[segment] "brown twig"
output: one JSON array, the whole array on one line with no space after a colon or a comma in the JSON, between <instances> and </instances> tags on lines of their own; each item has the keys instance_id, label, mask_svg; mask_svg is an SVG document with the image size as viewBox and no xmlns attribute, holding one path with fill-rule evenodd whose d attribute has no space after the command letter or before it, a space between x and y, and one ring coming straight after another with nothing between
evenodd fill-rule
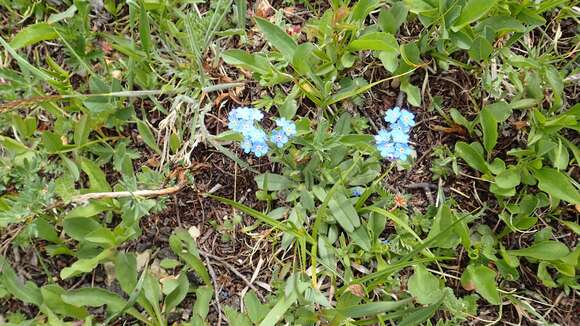
<instances>
[{"instance_id":1,"label":"brown twig","mask_svg":"<svg viewBox=\"0 0 580 326\"><path fill-rule=\"evenodd\" d=\"M214 293L216 305L216 307L218 314L218 319L217 326L221 326L222 318L222 313L221 304L219 298L219 292L218 288L217 277L215 272L207 256L205 256L205 260L211 277L214 289Z\"/></svg>"},{"instance_id":2,"label":"brown twig","mask_svg":"<svg viewBox=\"0 0 580 326\"><path fill-rule=\"evenodd\" d=\"M198 249L201 255L205 256L207 258L211 258L228 269L242 280L249 287L256 292L256 294L263 302L264 298L263 296L256 287L240 272L232 265L227 262L223 260L223 258L217 256L210 253L208 253Z\"/></svg>"}]
</instances>

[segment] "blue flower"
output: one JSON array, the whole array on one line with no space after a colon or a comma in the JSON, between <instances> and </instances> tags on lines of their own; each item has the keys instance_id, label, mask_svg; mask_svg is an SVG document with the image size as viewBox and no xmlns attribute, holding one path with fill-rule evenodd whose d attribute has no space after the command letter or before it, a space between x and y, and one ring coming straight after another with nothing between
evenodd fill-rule
<instances>
[{"instance_id":1,"label":"blue flower","mask_svg":"<svg viewBox=\"0 0 580 326\"><path fill-rule=\"evenodd\" d=\"M378 134L374 136L376 142L379 143L383 142L387 142L391 141L391 132L390 132L385 129L381 129L378 133Z\"/></svg>"},{"instance_id":2,"label":"blue flower","mask_svg":"<svg viewBox=\"0 0 580 326\"><path fill-rule=\"evenodd\" d=\"M399 118L401 114L401 109L398 107L393 107L395 108L390 109L385 112L385 115L384 120L389 123L395 123Z\"/></svg>"},{"instance_id":3,"label":"blue flower","mask_svg":"<svg viewBox=\"0 0 580 326\"><path fill-rule=\"evenodd\" d=\"M409 139L409 134L401 130L393 130L391 133L391 137L393 142L396 143L407 143Z\"/></svg>"},{"instance_id":4,"label":"blue flower","mask_svg":"<svg viewBox=\"0 0 580 326\"><path fill-rule=\"evenodd\" d=\"M377 148L381 156L389 160L406 160L412 152L412 147L408 144L409 140L409 134L411 127L415 126L414 114L407 110L396 107L386 111L385 114L384 120L389 123L389 129L382 129L374 136Z\"/></svg>"},{"instance_id":5,"label":"blue flower","mask_svg":"<svg viewBox=\"0 0 580 326\"><path fill-rule=\"evenodd\" d=\"M289 138L283 129L278 129L273 131L270 137L271 141L279 148L281 148L288 142Z\"/></svg>"},{"instance_id":6,"label":"blue flower","mask_svg":"<svg viewBox=\"0 0 580 326\"><path fill-rule=\"evenodd\" d=\"M415 122L414 118L415 118L414 114L406 110L401 110L399 121L401 123L405 126L410 127L408 128L415 126Z\"/></svg>"},{"instance_id":7,"label":"blue flower","mask_svg":"<svg viewBox=\"0 0 580 326\"><path fill-rule=\"evenodd\" d=\"M252 151L256 157L260 157L266 154L267 154L268 150L269 150L268 145L264 142L258 142L252 144Z\"/></svg>"},{"instance_id":8,"label":"blue flower","mask_svg":"<svg viewBox=\"0 0 580 326\"><path fill-rule=\"evenodd\" d=\"M296 135L296 126L294 122L290 120L284 118L280 118L276 120L276 124L277 126L282 128L282 129L288 138L292 137Z\"/></svg>"},{"instance_id":9,"label":"blue flower","mask_svg":"<svg viewBox=\"0 0 580 326\"><path fill-rule=\"evenodd\" d=\"M231 111L228 115L228 126L231 130L242 133L243 139L240 145L245 153L252 153L258 157L265 155L268 151L268 136L262 129L256 126L256 121L263 119L263 113L254 108L243 107L241 108L237 108Z\"/></svg>"},{"instance_id":10,"label":"blue flower","mask_svg":"<svg viewBox=\"0 0 580 326\"><path fill-rule=\"evenodd\" d=\"M394 147L394 154L397 159L402 160L406 160L408 156L412 153L412 151L411 147L407 144L396 144Z\"/></svg>"},{"instance_id":11,"label":"blue flower","mask_svg":"<svg viewBox=\"0 0 580 326\"><path fill-rule=\"evenodd\" d=\"M363 193L366 190L362 187L355 187L351 189L352 196L356 197L360 197Z\"/></svg>"}]
</instances>

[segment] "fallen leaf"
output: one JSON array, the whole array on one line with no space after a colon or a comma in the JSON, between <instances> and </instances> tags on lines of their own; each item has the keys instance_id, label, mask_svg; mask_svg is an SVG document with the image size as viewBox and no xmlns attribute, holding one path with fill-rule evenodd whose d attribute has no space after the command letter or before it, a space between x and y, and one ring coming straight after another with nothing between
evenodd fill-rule
<instances>
[{"instance_id":1,"label":"fallen leaf","mask_svg":"<svg viewBox=\"0 0 580 326\"><path fill-rule=\"evenodd\" d=\"M273 13L274 11L272 7L268 1L266 0L260 0L256 3L255 8L255 15L259 17L266 18L270 17Z\"/></svg>"},{"instance_id":2,"label":"fallen leaf","mask_svg":"<svg viewBox=\"0 0 580 326\"><path fill-rule=\"evenodd\" d=\"M352 284L347 287L347 291L348 291L352 294L358 297L363 297L365 296L365 292L363 286L359 284Z\"/></svg>"},{"instance_id":3,"label":"fallen leaf","mask_svg":"<svg viewBox=\"0 0 580 326\"><path fill-rule=\"evenodd\" d=\"M462 126L455 124L454 123L451 127L447 127L436 125L432 126L432 129L436 131L440 131L449 134L456 134L464 136L468 136L466 131Z\"/></svg>"}]
</instances>

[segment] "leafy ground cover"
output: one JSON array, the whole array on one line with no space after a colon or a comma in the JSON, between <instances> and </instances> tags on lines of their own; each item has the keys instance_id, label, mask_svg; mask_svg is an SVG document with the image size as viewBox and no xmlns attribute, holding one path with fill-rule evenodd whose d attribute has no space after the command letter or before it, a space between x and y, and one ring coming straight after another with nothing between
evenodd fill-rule
<instances>
[{"instance_id":1,"label":"leafy ground cover","mask_svg":"<svg viewBox=\"0 0 580 326\"><path fill-rule=\"evenodd\" d=\"M253 1L235 0L197 1L55 1L0 0L0 325L93 325L108 324L177 325L418 325L506 324L579 325L577 313L580 203L578 132L578 7L571 1L456 0L442 1Z\"/></svg>"}]
</instances>

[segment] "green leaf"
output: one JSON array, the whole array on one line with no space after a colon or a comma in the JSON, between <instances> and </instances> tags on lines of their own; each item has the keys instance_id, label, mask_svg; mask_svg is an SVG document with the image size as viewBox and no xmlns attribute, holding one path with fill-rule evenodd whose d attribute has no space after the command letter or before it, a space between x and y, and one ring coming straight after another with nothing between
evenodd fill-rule
<instances>
[{"instance_id":1,"label":"green leaf","mask_svg":"<svg viewBox=\"0 0 580 326\"><path fill-rule=\"evenodd\" d=\"M256 16L256 23L258 27L264 34L266 38L275 48L279 50L282 55L289 61L287 62L292 62L292 59L297 46L295 41L284 31L279 27L273 24L267 20Z\"/></svg>"},{"instance_id":2,"label":"green leaf","mask_svg":"<svg viewBox=\"0 0 580 326\"><path fill-rule=\"evenodd\" d=\"M569 250L567 246L560 242L548 240L540 242L529 247L515 250L507 250L506 252L511 255L516 256L522 256L534 258L540 260L557 260L564 257L569 254Z\"/></svg>"},{"instance_id":3,"label":"green leaf","mask_svg":"<svg viewBox=\"0 0 580 326\"><path fill-rule=\"evenodd\" d=\"M496 177L495 182L498 187L505 189L509 189L515 187L520 184L521 179L520 172L517 168L509 168L500 173Z\"/></svg>"},{"instance_id":4,"label":"green leaf","mask_svg":"<svg viewBox=\"0 0 580 326\"><path fill-rule=\"evenodd\" d=\"M468 51L469 54L472 59L478 61L484 61L488 59L493 51L493 47L489 41L483 37L479 36L472 42L471 46Z\"/></svg>"},{"instance_id":5,"label":"green leaf","mask_svg":"<svg viewBox=\"0 0 580 326\"><path fill-rule=\"evenodd\" d=\"M111 311L116 312L123 310L126 307L127 303L123 298L112 292L99 288L81 288L81 289L69 291L61 295L63 301L68 304L79 307L87 306L92 307L100 307L106 304ZM148 324L148 320L144 318L138 311L133 308L128 308L127 312L146 324Z\"/></svg>"},{"instance_id":6,"label":"green leaf","mask_svg":"<svg viewBox=\"0 0 580 326\"><path fill-rule=\"evenodd\" d=\"M229 323L229 325L251 326L253 326L253 324L249 318L245 315L241 313L229 306L225 306L224 308L224 312Z\"/></svg>"},{"instance_id":7,"label":"green leaf","mask_svg":"<svg viewBox=\"0 0 580 326\"><path fill-rule=\"evenodd\" d=\"M498 123L501 123L507 120L512 113L513 109L510 105L503 101L500 101L486 106L483 110L488 110Z\"/></svg>"},{"instance_id":8,"label":"green leaf","mask_svg":"<svg viewBox=\"0 0 580 326\"><path fill-rule=\"evenodd\" d=\"M355 243L365 251L368 252L372 251L371 250L371 244L370 239L367 228L365 225L361 225L360 227L356 228L356 230L350 234L350 236L354 243Z\"/></svg>"},{"instance_id":9,"label":"green leaf","mask_svg":"<svg viewBox=\"0 0 580 326\"><path fill-rule=\"evenodd\" d=\"M34 283L30 282L23 283L9 264L4 257L0 256L0 285L3 285L6 290L16 298L26 303L33 304L37 306L41 305L43 301L42 295L40 290Z\"/></svg>"},{"instance_id":10,"label":"green leaf","mask_svg":"<svg viewBox=\"0 0 580 326\"><path fill-rule=\"evenodd\" d=\"M90 160L85 158L81 158L80 165L81 169L86 173L89 179L90 188L89 189L90 192L107 192L112 190L108 182L104 173L97 164Z\"/></svg>"},{"instance_id":11,"label":"green leaf","mask_svg":"<svg viewBox=\"0 0 580 326\"><path fill-rule=\"evenodd\" d=\"M96 256L92 258L80 259L75 262L69 267L63 268L60 272L60 276L63 280L71 277L90 272L95 268L104 260L110 257L112 253L111 249L104 250Z\"/></svg>"},{"instance_id":12,"label":"green leaf","mask_svg":"<svg viewBox=\"0 0 580 326\"><path fill-rule=\"evenodd\" d=\"M204 319L208 316L210 302L213 295L213 289L208 286L201 286L196 289L196 300L193 307L193 312L198 316Z\"/></svg>"},{"instance_id":13,"label":"green leaf","mask_svg":"<svg viewBox=\"0 0 580 326\"><path fill-rule=\"evenodd\" d=\"M279 321L285 316L286 312L297 300L297 296L295 292L291 292L293 293L288 297L282 294L276 303L268 313L259 325L260 326L269 326L276 325L278 321Z\"/></svg>"},{"instance_id":14,"label":"green leaf","mask_svg":"<svg viewBox=\"0 0 580 326\"><path fill-rule=\"evenodd\" d=\"M461 278L461 282L464 288L469 289L475 288L476 291L485 299L492 304L497 305L501 303L500 295L496 283L496 272L484 265L475 265L471 264L465 270Z\"/></svg>"},{"instance_id":15,"label":"green leaf","mask_svg":"<svg viewBox=\"0 0 580 326\"><path fill-rule=\"evenodd\" d=\"M52 24L56 23L65 19L68 19L74 17L76 12L77 12L77 7L73 4L66 10L60 13L56 14L51 14L47 20L47 24Z\"/></svg>"},{"instance_id":16,"label":"green leaf","mask_svg":"<svg viewBox=\"0 0 580 326\"><path fill-rule=\"evenodd\" d=\"M83 241L86 235L103 227L99 223L91 218L81 217L68 217L64 219L63 224L64 232L71 238L78 241Z\"/></svg>"},{"instance_id":17,"label":"green leaf","mask_svg":"<svg viewBox=\"0 0 580 326\"><path fill-rule=\"evenodd\" d=\"M152 149L158 154L161 154L161 151L156 141L152 131L146 123L140 120L137 120L137 126L139 133L141 136L145 144Z\"/></svg>"},{"instance_id":18,"label":"green leaf","mask_svg":"<svg viewBox=\"0 0 580 326\"><path fill-rule=\"evenodd\" d=\"M266 57L256 54L251 54L239 49L234 49L223 52L222 57L224 61L228 64L233 65L261 74L267 74L271 70L271 66L269 62Z\"/></svg>"},{"instance_id":19,"label":"green leaf","mask_svg":"<svg viewBox=\"0 0 580 326\"><path fill-rule=\"evenodd\" d=\"M403 2L395 2L389 9L383 8L380 12L378 22L384 32L390 33L394 35L398 32L400 26L406 20L408 12L407 8Z\"/></svg>"},{"instance_id":20,"label":"green leaf","mask_svg":"<svg viewBox=\"0 0 580 326\"><path fill-rule=\"evenodd\" d=\"M477 20L482 17L491 9L495 6L497 0L469 0L462 10L460 15L455 22L454 26L450 27L452 31L457 32L465 26Z\"/></svg>"},{"instance_id":21,"label":"green leaf","mask_svg":"<svg viewBox=\"0 0 580 326\"><path fill-rule=\"evenodd\" d=\"M580 203L580 194L570 181L568 176L553 168L544 167L533 172L538 181L538 188L556 198L561 199L575 205Z\"/></svg>"},{"instance_id":22,"label":"green leaf","mask_svg":"<svg viewBox=\"0 0 580 326\"><path fill-rule=\"evenodd\" d=\"M349 49L356 51L367 50L384 51L394 53L399 53L399 46L397 41L393 35L388 33L382 32L373 32L364 35L358 39L352 41L348 46Z\"/></svg>"},{"instance_id":23,"label":"green leaf","mask_svg":"<svg viewBox=\"0 0 580 326\"><path fill-rule=\"evenodd\" d=\"M421 105L422 99L420 89L416 86L412 84L406 79L405 81L401 83L400 88L407 96L408 103L414 106L420 107Z\"/></svg>"},{"instance_id":24,"label":"green leaf","mask_svg":"<svg viewBox=\"0 0 580 326\"><path fill-rule=\"evenodd\" d=\"M328 203L328 206L332 215L341 226L344 230L350 233L360 226L360 219L351 201L341 192L337 190L332 198L331 197Z\"/></svg>"},{"instance_id":25,"label":"green leaf","mask_svg":"<svg viewBox=\"0 0 580 326\"><path fill-rule=\"evenodd\" d=\"M10 46L15 50L31 45L33 45L42 41L51 40L58 38L58 34L50 24L46 23L38 23L36 24L29 25L24 28L14 37L10 43Z\"/></svg>"},{"instance_id":26,"label":"green leaf","mask_svg":"<svg viewBox=\"0 0 580 326\"><path fill-rule=\"evenodd\" d=\"M436 303L443 297L444 293L441 289L441 286L438 278L432 274L422 265L414 265L414 274L408 279L408 290L416 299L418 303L425 305Z\"/></svg>"},{"instance_id":27,"label":"green leaf","mask_svg":"<svg viewBox=\"0 0 580 326\"><path fill-rule=\"evenodd\" d=\"M267 306L262 304L259 300L255 292L251 291L246 293L243 299L245 309L248 315L252 322L256 324L264 318L267 314L269 310Z\"/></svg>"},{"instance_id":28,"label":"green leaf","mask_svg":"<svg viewBox=\"0 0 580 326\"><path fill-rule=\"evenodd\" d=\"M138 280L137 265L136 257L134 253L130 253L118 252L116 256L115 263L115 275L118 282L124 292L129 295L135 289Z\"/></svg>"},{"instance_id":29,"label":"green leaf","mask_svg":"<svg viewBox=\"0 0 580 326\"><path fill-rule=\"evenodd\" d=\"M375 316L382 313L390 311L396 310L407 305L412 302L410 298L397 301L389 301L375 302L347 307L342 309L337 309L342 314L350 318L359 318L367 316Z\"/></svg>"},{"instance_id":30,"label":"green leaf","mask_svg":"<svg viewBox=\"0 0 580 326\"><path fill-rule=\"evenodd\" d=\"M483 141L484 147L489 155L491 155L493 149L497 143L498 135L498 123L494 117L494 115L488 110L484 108L480 114L480 121L482 129L483 135Z\"/></svg>"},{"instance_id":31,"label":"green leaf","mask_svg":"<svg viewBox=\"0 0 580 326\"><path fill-rule=\"evenodd\" d=\"M84 319L88 314L85 308L73 306L74 305L67 304L62 300L61 295L67 292L62 288L56 284L50 284L44 286L40 289L42 294L43 299L43 303L51 310L58 314L71 317L78 319Z\"/></svg>"},{"instance_id":32,"label":"green leaf","mask_svg":"<svg viewBox=\"0 0 580 326\"><path fill-rule=\"evenodd\" d=\"M456 154L462 158L469 166L483 173L489 172L486 162L481 154L468 144L464 142L457 142L455 146L455 150Z\"/></svg>"},{"instance_id":33,"label":"green leaf","mask_svg":"<svg viewBox=\"0 0 580 326\"><path fill-rule=\"evenodd\" d=\"M272 191L278 191L288 189L288 187L291 183L290 179L282 175L270 173L269 172L253 177L259 189L263 190Z\"/></svg>"},{"instance_id":34,"label":"green leaf","mask_svg":"<svg viewBox=\"0 0 580 326\"><path fill-rule=\"evenodd\" d=\"M178 285L176 289L172 291L169 295L166 296L164 303L164 309L165 313L171 312L174 308L178 306L185 298L189 290L189 281L186 274L182 272L177 279L177 283Z\"/></svg>"},{"instance_id":35,"label":"green leaf","mask_svg":"<svg viewBox=\"0 0 580 326\"><path fill-rule=\"evenodd\" d=\"M426 307L418 309L410 313L406 313L401 321L396 325L401 326L412 326L419 325L426 321L434 315L439 309L443 301L439 301Z\"/></svg>"}]
</instances>

